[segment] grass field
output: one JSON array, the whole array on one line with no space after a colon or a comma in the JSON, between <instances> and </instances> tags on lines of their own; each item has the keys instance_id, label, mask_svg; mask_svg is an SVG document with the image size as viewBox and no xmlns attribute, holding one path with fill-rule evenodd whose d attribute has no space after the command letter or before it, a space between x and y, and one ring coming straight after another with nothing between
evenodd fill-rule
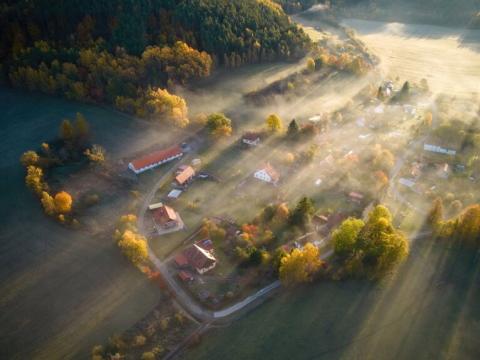
<instances>
[{"instance_id":1,"label":"grass field","mask_svg":"<svg viewBox=\"0 0 480 360\"><path fill-rule=\"evenodd\" d=\"M54 137L61 119L65 117L74 117L77 111L82 112L90 122L95 134L94 141L104 145L111 154L125 154L129 150L117 142L119 136L131 137L133 147L159 135L154 132L142 134L143 125L136 126L131 120L116 113L99 108L36 95L31 95L0 88L0 102L5 104L0 132L2 156L0 160L2 199L0 206L0 309L0 359L87 359L93 344L102 343L115 332L121 332L128 328L145 315L156 305L159 298L159 290L145 279L121 254L109 234L105 236L93 236L87 233L67 230L45 217L37 200L24 185L24 171L18 161L21 154L28 149L34 149L42 142ZM100 227L109 226L114 219L103 213L98 217Z\"/></svg>"},{"instance_id":2,"label":"grass field","mask_svg":"<svg viewBox=\"0 0 480 360\"><path fill-rule=\"evenodd\" d=\"M473 92L480 92L480 54L479 50L480 30L455 29L435 26L377 22L376 21L344 20L344 24L356 30L360 38L372 52L381 58L380 67L384 74L393 78L397 76L403 79L418 82L423 78L427 79L432 92L441 92L453 95L469 95Z\"/></svg>"}]
</instances>

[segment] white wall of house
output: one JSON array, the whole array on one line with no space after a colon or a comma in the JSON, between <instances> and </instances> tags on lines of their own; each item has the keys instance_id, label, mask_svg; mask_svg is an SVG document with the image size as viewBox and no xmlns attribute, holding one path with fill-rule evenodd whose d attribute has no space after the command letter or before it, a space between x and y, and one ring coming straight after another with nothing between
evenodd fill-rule
<instances>
[{"instance_id":1,"label":"white wall of house","mask_svg":"<svg viewBox=\"0 0 480 360\"><path fill-rule=\"evenodd\" d=\"M252 141L253 140L244 139L242 140L243 142L244 143L251 146L255 146L259 144L260 140L260 138L258 138L256 139Z\"/></svg>"},{"instance_id":2,"label":"white wall of house","mask_svg":"<svg viewBox=\"0 0 480 360\"><path fill-rule=\"evenodd\" d=\"M216 267L216 262L214 262L211 266L207 268L203 268L201 269L196 268L196 270L199 274L203 274L211 270Z\"/></svg>"},{"instance_id":3,"label":"white wall of house","mask_svg":"<svg viewBox=\"0 0 480 360\"><path fill-rule=\"evenodd\" d=\"M149 165L139 169L136 169L133 164L134 163L128 163L128 168L134 172L135 174L139 174L159 166L167 162L171 161L180 157L183 156L183 152L178 154L170 157L163 160L159 162L153 163Z\"/></svg>"},{"instance_id":4,"label":"white wall of house","mask_svg":"<svg viewBox=\"0 0 480 360\"><path fill-rule=\"evenodd\" d=\"M259 170L254 173L254 177L262 181L270 183L273 183L272 179L268 173L263 169L261 170Z\"/></svg>"}]
</instances>

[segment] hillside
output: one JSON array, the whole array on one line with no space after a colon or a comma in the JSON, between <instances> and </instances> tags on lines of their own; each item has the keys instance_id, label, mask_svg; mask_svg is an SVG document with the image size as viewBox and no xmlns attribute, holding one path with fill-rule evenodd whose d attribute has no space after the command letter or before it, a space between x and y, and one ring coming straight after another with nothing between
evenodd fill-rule
<instances>
[{"instance_id":1,"label":"hillside","mask_svg":"<svg viewBox=\"0 0 480 360\"><path fill-rule=\"evenodd\" d=\"M53 6L46 0L20 1L6 0L0 8L0 22L5 25L1 34L0 57L4 78L14 86L66 97L77 100L114 104L122 110L142 116L158 112L146 103L157 100L150 87L172 88L175 83L185 84L194 79L208 76L213 66L237 67L243 64L293 59L304 55L310 46L310 40L301 29L291 22L280 6L266 0L183 0L179 1L165 0L83 0L59 0ZM172 103L181 100L168 98L160 101Z\"/></svg>"}]
</instances>

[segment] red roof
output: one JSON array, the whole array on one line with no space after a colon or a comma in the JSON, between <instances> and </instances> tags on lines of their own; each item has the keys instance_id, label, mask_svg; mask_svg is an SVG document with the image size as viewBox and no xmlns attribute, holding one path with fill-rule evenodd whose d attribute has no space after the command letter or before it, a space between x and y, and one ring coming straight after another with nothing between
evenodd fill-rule
<instances>
[{"instance_id":1,"label":"red roof","mask_svg":"<svg viewBox=\"0 0 480 360\"><path fill-rule=\"evenodd\" d=\"M261 135L260 133L254 132L248 132L244 134L242 138L245 140L252 141L256 141L254 140L260 139Z\"/></svg>"},{"instance_id":2,"label":"red roof","mask_svg":"<svg viewBox=\"0 0 480 360\"><path fill-rule=\"evenodd\" d=\"M209 252L195 244L194 245L184 250L185 257L189 260L189 264L193 267L198 270L204 269L209 267L216 262L215 257Z\"/></svg>"},{"instance_id":3,"label":"red roof","mask_svg":"<svg viewBox=\"0 0 480 360\"><path fill-rule=\"evenodd\" d=\"M280 177L277 171L268 163L267 163L263 170L269 175L273 182L277 182L278 181Z\"/></svg>"},{"instance_id":4,"label":"red roof","mask_svg":"<svg viewBox=\"0 0 480 360\"><path fill-rule=\"evenodd\" d=\"M180 267L184 267L184 266L188 265L188 260L184 254L182 253L180 253L176 255L174 259L176 264Z\"/></svg>"},{"instance_id":5,"label":"red roof","mask_svg":"<svg viewBox=\"0 0 480 360\"><path fill-rule=\"evenodd\" d=\"M360 200L364 198L364 195L356 192L350 192L349 195L349 197L357 199L361 199Z\"/></svg>"},{"instance_id":6,"label":"red roof","mask_svg":"<svg viewBox=\"0 0 480 360\"><path fill-rule=\"evenodd\" d=\"M195 175L195 171L191 166L187 166L182 171L181 170L175 178L176 182L180 185L183 185Z\"/></svg>"},{"instance_id":7,"label":"red roof","mask_svg":"<svg viewBox=\"0 0 480 360\"><path fill-rule=\"evenodd\" d=\"M189 272L183 270L179 272L178 275L182 281L190 281L194 279L192 274Z\"/></svg>"},{"instance_id":8,"label":"red roof","mask_svg":"<svg viewBox=\"0 0 480 360\"><path fill-rule=\"evenodd\" d=\"M155 221L156 222L161 225L164 225L172 221L177 221L177 215L175 211L171 208L168 206L164 205L154 210L153 211L153 217Z\"/></svg>"},{"instance_id":9,"label":"red roof","mask_svg":"<svg viewBox=\"0 0 480 360\"><path fill-rule=\"evenodd\" d=\"M169 158L174 156L181 155L183 152L179 145L166 149L160 150L149 154L134 160L131 163L136 170L138 170L146 167L163 161Z\"/></svg>"}]
</instances>

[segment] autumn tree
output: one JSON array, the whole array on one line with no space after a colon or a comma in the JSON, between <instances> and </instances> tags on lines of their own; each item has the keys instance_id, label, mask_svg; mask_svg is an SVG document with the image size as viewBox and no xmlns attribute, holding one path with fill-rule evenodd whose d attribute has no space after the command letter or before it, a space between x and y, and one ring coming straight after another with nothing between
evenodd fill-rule
<instances>
[{"instance_id":1,"label":"autumn tree","mask_svg":"<svg viewBox=\"0 0 480 360\"><path fill-rule=\"evenodd\" d=\"M374 173L374 177L376 181L377 187L378 190L382 190L386 188L387 187L389 183L389 179L387 175L386 175L384 171L379 170Z\"/></svg>"},{"instance_id":2,"label":"autumn tree","mask_svg":"<svg viewBox=\"0 0 480 360\"><path fill-rule=\"evenodd\" d=\"M89 148L84 151L84 155L93 163L103 163L105 160L105 149L99 145L94 144L91 148Z\"/></svg>"},{"instance_id":3,"label":"autumn tree","mask_svg":"<svg viewBox=\"0 0 480 360\"><path fill-rule=\"evenodd\" d=\"M189 124L188 113L188 109L185 100L179 96L171 94L165 89L149 89L147 92L145 106L147 116L154 117L158 116L165 119L178 127L183 128Z\"/></svg>"},{"instance_id":4,"label":"autumn tree","mask_svg":"<svg viewBox=\"0 0 480 360\"><path fill-rule=\"evenodd\" d=\"M76 141L80 141L80 142L84 141L88 138L90 129L89 130L90 127L87 120L86 119L83 115L83 114L77 112L75 120L73 125L74 129L74 136Z\"/></svg>"},{"instance_id":5,"label":"autumn tree","mask_svg":"<svg viewBox=\"0 0 480 360\"><path fill-rule=\"evenodd\" d=\"M307 60L306 67L307 71L313 73L315 71L316 67L316 66L315 62L313 58L309 57Z\"/></svg>"},{"instance_id":6,"label":"autumn tree","mask_svg":"<svg viewBox=\"0 0 480 360\"><path fill-rule=\"evenodd\" d=\"M425 126L430 127L432 126L433 118L432 112L428 111L430 112L426 112L424 116L424 122Z\"/></svg>"},{"instance_id":7,"label":"autumn tree","mask_svg":"<svg viewBox=\"0 0 480 360\"><path fill-rule=\"evenodd\" d=\"M130 230L125 230L118 241L118 245L124 254L133 264L137 265L145 261L148 256L148 252L146 240L143 236Z\"/></svg>"},{"instance_id":8,"label":"autumn tree","mask_svg":"<svg viewBox=\"0 0 480 360\"><path fill-rule=\"evenodd\" d=\"M61 191L55 195L54 200L55 204L55 208L58 213L65 214L70 212L72 208L73 200L70 194L64 191Z\"/></svg>"},{"instance_id":9,"label":"autumn tree","mask_svg":"<svg viewBox=\"0 0 480 360\"><path fill-rule=\"evenodd\" d=\"M434 228L438 227L441 223L443 219L443 214L444 212L442 199L438 197L434 200L434 201L430 210L426 218L426 222L430 227Z\"/></svg>"},{"instance_id":10,"label":"autumn tree","mask_svg":"<svg viewBox=\"0 0 480 360\"><path fill-rule=\"evenodd\" d=\"M61 124L60 127L60 139L61 139L66 142L72 141L74 139L75 131L73 126L70 120L66 119L64 119Z\"/></svg>"},{"instance_id":11,"label":"autumn tree","mask_svg":"<svg viewBox=\"0 0 480 360\"><path fill-rule=\"evenodd\" d=\"M214 113L209 115L207 119L206 127L209 133L214 137L219 137L230 136L232 132L232 124L230 119L226 117L223 113Z\"/></svg>"},{"instance_id":12,"label":"autumn tree","mask_svg":"<svg viewBox=\"0 0 480 360\"><path fill-rule=\"evenodd\" d=\"M458 218L458 222L455 229L453 236L467 243L478 245L480 244L480 204L476 204L468 207L462 212Z\"/></svg>"},{"instance_id":13,"label":"autumn tree","mask_svg":"<svg viewBox=\"0 0 480 360\"><path fill-rule=\"evenodd\" d=\"M322 262L319 256L319 251L317 247L310 243L308 243L301 249L293 249L290 253L283 256L280 261L279 274L280 279L285 286L292 286L301 283L312 281L313 277L320 269L322 265Z\"/></svg>"},{"instance_id":14,"label":"autumn tree","mask_svg":"<svg viewBox=\"0 0 480 360\"><path fill-rule=\"evenodd\" d=\"M273 133L281 131L283 129L283 125L282 121L279 116L275 114L270 114L266 119L266 125L268 130Z\"/></svg>"},{"instance_id":15,"label":"autumn tree","mask_svg":"<svg viewBox=\"0 0 480 360\"><path fill-rule=\"evenodd\" d=\"M43 191L47 189L46 183L44 182L43 175L44 177L43 171L41 168L31 165L27 167L27 174L25 180L26 185L37 194L40 196L41 195Z\"/></svg>"},{"instance_id":16,"label":"autumn tree","mask_svg":"<svg viewBox=\"0 0 480 360\"><path fill-rule=\"evenodd\" d=\"M30 166L34 165L33 166L37 165L38 162L40 158L38 154L34 151L27 151L21 156L20 161L22 164L22 165L26 167Z\"/></svg>"},{"instance_id":17,"label":"autumn tree","mask_svg":"<svg viewBox=\"0 0 480 360\"><path fill-rule=\"evenodd\" d=\"M390 171L393 167L395 163L395 157L391 151L382 147L382 146L377 144L374 149L374 153L373 164L376 168L383 171L387 173L391 172Z\"/></svg>"},{"instance_id":18,"label":"autumn tree","mask_svg":"<svg viewBox=\"0 0 480 360\"><path fill-rule=\"evenodd\" d=\"M56 207L54 198L47 192L43 190L41 197L41 202L43 207L46 214L52 216L56 214Z\"/></svg>"}]
</instances>

